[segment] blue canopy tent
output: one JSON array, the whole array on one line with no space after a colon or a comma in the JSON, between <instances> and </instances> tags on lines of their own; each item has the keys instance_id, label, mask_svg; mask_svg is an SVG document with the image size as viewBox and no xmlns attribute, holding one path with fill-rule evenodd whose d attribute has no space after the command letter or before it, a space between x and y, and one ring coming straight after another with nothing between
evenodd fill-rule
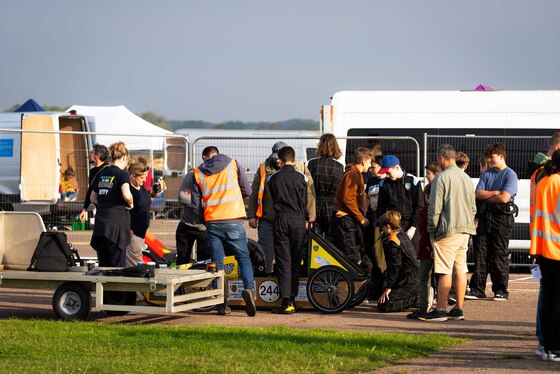
<instances>
[{"instance_id":1,"label":"blue canopy tent","mask_svg":"<svg viewBox=\"0 0 560 374\"><path fill-rule=\"evenodd\" d=\"M16 112L36 112L45 111L37 102L32 99L28 99L25 103L15 110L13 111Z\"/></svg>"}]
</instances>

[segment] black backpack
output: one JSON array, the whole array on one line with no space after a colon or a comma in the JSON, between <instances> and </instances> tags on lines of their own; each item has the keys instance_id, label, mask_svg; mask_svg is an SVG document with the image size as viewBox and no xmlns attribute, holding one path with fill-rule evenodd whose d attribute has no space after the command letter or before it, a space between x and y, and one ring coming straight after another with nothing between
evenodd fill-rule
<instances>
[{"instance_id":1,"label":"black backpack","mask_svg":"<svg viewBox=\"0 0 560 374\"><path fill-rule=\"evenodd\" d=\"M62 272L69 271L70 266L76 266L76 257L79 263L80 259L77 251L67 241L66 233L53 231L42 232L32 258L28 271L53 272Z\"/></svg>"},{"instance_id":2,"label":"black backpack","mask_svg":"<svg viewBox=\"0 0 560 374\"><path fill-rule=\"evenodd\" d=\"M256 241L248 238L248 249L251 261L253 268L254 276L262 277L266 275L266 260L264 252L261 245Z\"/></svg>"}]
</instances>

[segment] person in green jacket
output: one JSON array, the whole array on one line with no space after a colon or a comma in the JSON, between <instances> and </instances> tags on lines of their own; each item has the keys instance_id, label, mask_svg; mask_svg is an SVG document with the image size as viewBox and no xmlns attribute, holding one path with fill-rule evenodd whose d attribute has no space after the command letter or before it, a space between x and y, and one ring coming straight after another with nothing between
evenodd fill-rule
<instances>
[{"instance_id":1,"label":"person in green jacket","mask_svg":"<svg viewBox=\"0 0 560 374\"><path fill-rule=\"evenodd\" d=\"M456 164L457 153L451 145L445 144L439 147L437 154L440 165L443 171L434 178L429 202L427 231L430 235L434 251L434 273L439 274L437 304L436 308L428 314L419 316L419 320L443 322L449 318L457 320L464 320L462 305L465 297L467 268L466 261L466 254L470 235L475 235L474 220L476 210L474 189L470 178ZM447 312L446 307L448 296L452 283L452 273L455 277L457 302L454 308Z\"/></svg>"}]
</instances>

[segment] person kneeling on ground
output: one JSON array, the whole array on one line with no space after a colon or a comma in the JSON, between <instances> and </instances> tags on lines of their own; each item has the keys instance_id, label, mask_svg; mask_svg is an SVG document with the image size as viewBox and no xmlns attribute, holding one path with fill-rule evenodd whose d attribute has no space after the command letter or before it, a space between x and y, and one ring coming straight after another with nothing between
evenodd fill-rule
<instances>
[{"instance_id":1,"label":"person kneeling on ground","mask_svg":"<svg viewBox=\"0 0 560 374\"><path fill-rule=\"evenodd\" d=\"M383 246L387 267L384 284L384 290L378 301L378 309L382 312L396 312L403 311L409 308L417 306L418 290L418 282L419 268L414 247L409 237L401 228L401 216L399 212L395 211L388 211L379 218L379 223L385 236L383 240Z\"/></svg>"}]
</instances>

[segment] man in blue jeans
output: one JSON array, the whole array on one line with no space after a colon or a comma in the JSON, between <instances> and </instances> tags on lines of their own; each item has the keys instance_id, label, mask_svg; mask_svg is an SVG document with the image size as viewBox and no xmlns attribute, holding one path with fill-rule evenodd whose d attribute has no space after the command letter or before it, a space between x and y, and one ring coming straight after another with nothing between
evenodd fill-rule
<instances>
[{"instance_id":1,"label":"man in blue jeans","mask_svg":"<svg viewBox=\"0 0 560 374\"><path fill-rule=\"evenodd\" d=\"M212 261L217 264L219 270L223 269L224 249L228 249L233 253L239 265L239 273L244 285L242 296L246 304L246 313L250 316L256 316L256 308L254 300L255 290L255 285L252 266L247 245L248 241L243 223L246 213L243 199L251 195L251 187L243 168L234 160L225 155L221 155L216 147L211 146L204 149L202 155L204 163L194 169L195 185L191 195L192 208L206 225L206 238ZM218 315L228 315L232 310L224 303L218 306Z\"/></svg>"}]
</instances>

